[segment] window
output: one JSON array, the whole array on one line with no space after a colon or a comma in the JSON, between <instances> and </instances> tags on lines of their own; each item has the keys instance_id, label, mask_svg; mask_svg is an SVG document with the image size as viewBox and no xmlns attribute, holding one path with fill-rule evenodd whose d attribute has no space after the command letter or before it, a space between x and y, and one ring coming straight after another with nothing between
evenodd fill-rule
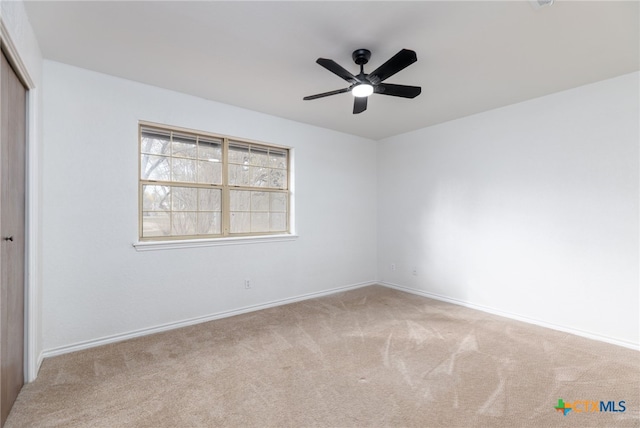
<instances>
[{"instance_id":1,"label":"window","mask_svg":"<svg viewBox=\"0 0 640 428\"><path fill-rule=\"evenodd\" d=\"M210 238L280 234L289 233L289 149L192 131L140 124L140 173L139 230L141 240L156 240Z\"/></svg>"}]
</instances>

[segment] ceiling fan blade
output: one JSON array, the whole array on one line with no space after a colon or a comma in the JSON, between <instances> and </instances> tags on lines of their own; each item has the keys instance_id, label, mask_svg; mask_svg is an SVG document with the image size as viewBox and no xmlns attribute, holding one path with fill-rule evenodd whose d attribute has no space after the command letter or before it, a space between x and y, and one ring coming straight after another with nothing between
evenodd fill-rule
<instances>
[{"instance_id":1,"label":"ceiling fan blade","mask_svg":"<svg viewBox=\"0 0 640 428\"><path fill-rule=\"evenodd\" d=\"M418 60L415 52L411 50L403 49L367 76L369 80L373 85L380 83Z\"/></svg>"},{"instance_id":2,"label":"ceiling fan blade","mask_svg":"<svg viewBox=\"0 0 640 428\"><path fill-rule=\"evenodd\" d=\"M312 100L324 97L342 93L349 92L350 88L343 88L345 89L341 89L327 92L309 96L304 97L303 100Z\"/></svg>"},{"instance_id":3,"label":"ceiling fan blade","mask_svg":"<svg viewBox=\"0 0 640 428\"><path fill-rule=\"evenodd\" d=\"M380 83L374 87L374 92L378 94L408 98L414 98L421 93L421 87L413 86L390 84Z\"/></svg>"},{"instance_id":4,"label":"ceiling fan blade","mask_svg":"<svg viewBox=\"0 0 640 428\"><path fill-rule=\"evenodd\" d=\"M353 114L358 114L366 110L368 97L354 97L354 105Z\"/></svg>"},{"instance_id":5,"label":"ceiling fan blade","mask_svg":"<svg viewBox=\"0 0 640 428\"><path fill-rule=\"evenodd\" d=\"M318 58L317 63L325 68L348 82L352 84L359 83L361 82L353 75L341 66L334 61L330 59Z\"/></svg>"}]
</instances>

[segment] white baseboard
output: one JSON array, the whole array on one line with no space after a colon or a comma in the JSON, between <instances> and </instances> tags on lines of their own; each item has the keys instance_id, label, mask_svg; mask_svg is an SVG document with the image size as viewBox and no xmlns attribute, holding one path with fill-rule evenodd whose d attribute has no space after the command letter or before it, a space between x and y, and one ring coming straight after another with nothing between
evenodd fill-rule
<instances>
[{"instance_id":1,"label":"white baseboard","mask_svg":"<svg viewBox=\"0 0 640 428\"><path fill-rule=\"evenodd\" d=\"M77 351L113 343L157 333L206 322L279 306L301 301L325 296L341 292L378 284L378 281L369 281L330 289L319 292L310 293L292 297L249 306L179 321L104 337L85 341L46 350L40 356L38 368L43 359Z\"/></svg>"},{"instance_id":2,"label":"white baseboard","mask_svg":"<svg viewBox=\"0 0 640 428\"><path fill-rule=\"evenodd\" d=\"M417 289L388 282L381 281L377 283L386 287L437 300L473 309L511 319L579 336L635 350L640 351L640 344L614 338L582 330L556 324L528 317L465 301Z\"/></svg>"},{"instance_id":3,"label":"white baseboard","mask_svg":"<svg viewBox=\"0 0 640 428\"><path fill-rule=\"evenodd\" d=\"M25 376L24 380L25 384L30 383L36 380L38 374L42 363L44 358L42 353L37 354L33 353L34 354L27 353L26 363L25 368Z\"/></svg>"},{"instance_id":4,"label":"white baseboard","mask_svg":"<svg viewBox=\"0 0 640 428\"><path fill-rule=\"evenodd\" d=\"M151 327L76 343L46 350L42 352L37 360L38 370L42 363L43 359L108 344L206 322L260 310L333 294L373 285L379 285L405 292L461 306L547 328L640 351L640 345L635 343L560 325L468 302L445 296L384 281L368 281L292 297L249 306Z\"/></svg>"},{"instance_id":5,"label":"white baseboard","mask_svg":"<svg viewBox=\"0 0 640 428\"><path fill-rule=\"evenodd\" d=\"M36 360L36 365L34 374L33 379L30 380L30 382L34 380L37 376L37 374L38 374L43 361L44 361L44 354L41 352L38 356Z\"/></svg>"}]
</instances>

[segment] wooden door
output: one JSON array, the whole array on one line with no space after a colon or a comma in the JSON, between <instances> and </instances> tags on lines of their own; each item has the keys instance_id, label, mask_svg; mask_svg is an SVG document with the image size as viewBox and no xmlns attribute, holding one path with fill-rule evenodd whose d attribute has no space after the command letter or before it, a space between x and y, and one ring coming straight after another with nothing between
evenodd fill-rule
<instances>
[{"instance_id":1,"label":"wooden door","mask_svg":"<svg viewBox=\"0 0 640 428\"><path fill-rule=\"evenodd\" d=\"M3 425L24 382L24 306L25 284L25 185L26 127L26 90L2 52L0 71L0 427Z\"/></svg>"}]
</instances>

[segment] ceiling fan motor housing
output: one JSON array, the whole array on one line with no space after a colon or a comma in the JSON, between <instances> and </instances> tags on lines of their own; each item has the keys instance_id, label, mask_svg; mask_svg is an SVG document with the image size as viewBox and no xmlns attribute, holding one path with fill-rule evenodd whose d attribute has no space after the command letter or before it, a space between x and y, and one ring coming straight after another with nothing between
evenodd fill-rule
<instances>
[{"instance_id":1,"label":"ceiling fan motor housing","mask_svg":"<svg viewBox=\"0 0 640 428\"><path fill-rule=\"evenodd\" d=\"M358 49L353 52L352 57L354 61L357 65L362 65L367 64L371 56L371 52L369 50L365 49Z\"/></svg>"}]
</instances>

